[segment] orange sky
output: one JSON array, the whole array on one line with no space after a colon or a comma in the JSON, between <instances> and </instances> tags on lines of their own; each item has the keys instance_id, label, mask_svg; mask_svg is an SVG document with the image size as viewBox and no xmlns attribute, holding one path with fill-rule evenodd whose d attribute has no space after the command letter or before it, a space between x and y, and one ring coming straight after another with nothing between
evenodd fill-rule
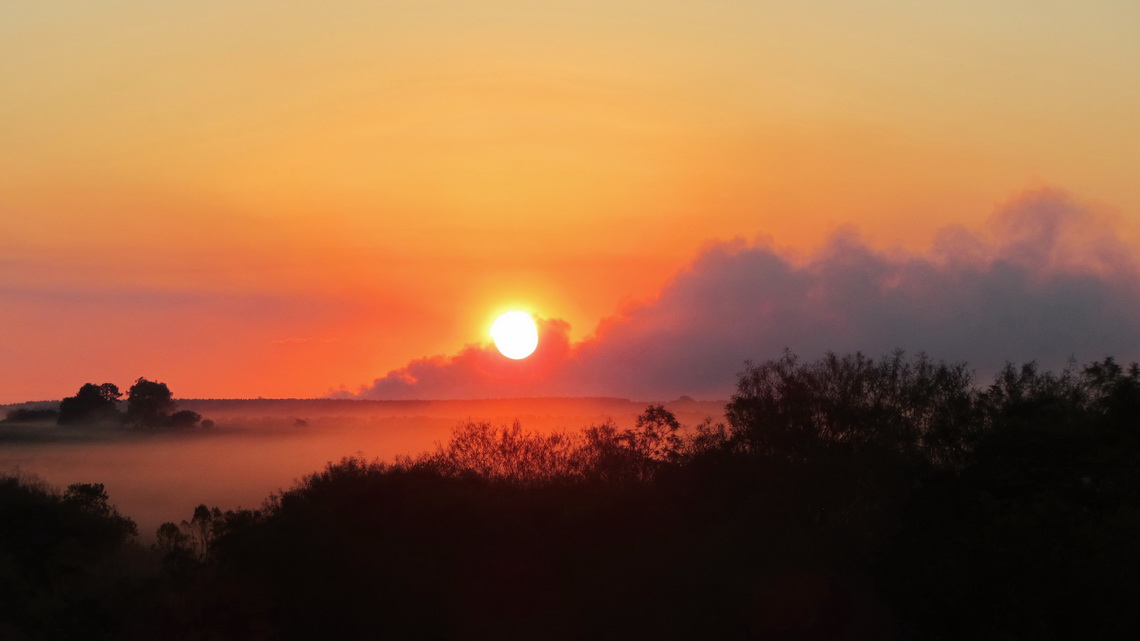
<instances>
[{"instance_id":1,"label":"orange sky","mask_svg":"<svg viewBox=\"0 0 1140 641\"><path fill-rule=\"evenodd\" d=\"M1116 1L810 2L338 2L99 2L16 2L0 7L0 402L63 397L88 381L127 384L139 376L166 381L179 396L311 396L369 381L409 361L481 341L496 312L519 306L571 322L573 338L583 338L625 301L649 298L710 240L770 235L780 247L815 248L835 229L852 223L876 246L926 247L933 231L951 222L977 227L1003 202L1028 188L1055 186L1094 204L1134 233L1140 212L1140 4Z\"/></svg>"}]
</instances>

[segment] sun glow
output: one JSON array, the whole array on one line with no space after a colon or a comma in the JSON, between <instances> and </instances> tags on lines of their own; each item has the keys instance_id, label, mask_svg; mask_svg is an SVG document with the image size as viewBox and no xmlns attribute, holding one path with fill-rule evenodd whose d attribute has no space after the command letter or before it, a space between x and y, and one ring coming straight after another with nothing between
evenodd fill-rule
<instances>
[{"instance_id":1,"label":"sun glow","mask_svg":"<svg viewBox=\"0 0 1140 641\"><path fill-rule=\"evenodd\" d=\"M517 360L525 358L534 352L538 343L538 336L537 327L531 316L525 312L519 311L510 311L499 316L492 326L490 333L497 349L506 357Z\"/></svg>"}]
</instances>

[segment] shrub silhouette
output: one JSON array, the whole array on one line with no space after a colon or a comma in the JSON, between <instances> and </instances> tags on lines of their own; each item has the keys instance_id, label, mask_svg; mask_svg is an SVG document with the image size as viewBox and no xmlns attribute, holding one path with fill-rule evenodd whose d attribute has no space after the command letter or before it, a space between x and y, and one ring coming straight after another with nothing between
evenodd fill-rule
<instances>
[{"instance_id":1,"label":"shrub silhouette","mask_svg":"<svg viewBox=\"0 0 1140 641\"><path fill-rule=\"evenodd\" d=\"M403 461L413 468L429 470L441 475L458 477L471 476L527 485L546 482L572 474L576 467L573 439L562 433L541 434L524 431L517 421L510 426L494 427L487 423L469 422L455 429L447 446L439 446L435 453Z\"/></svg>"},{"instance_id":2,"label":"shrub silhouette","mask_svg":"<svg viewBox=\"0 0 1140 641\"><path fill-rule=\"evenodd\" d=\"M165 423L167 426L179 428L192 427L197 426L201 421L201 415L195 412L188 410L180 410L172 414L166 418Z\"/></svg>"}]
</instances>

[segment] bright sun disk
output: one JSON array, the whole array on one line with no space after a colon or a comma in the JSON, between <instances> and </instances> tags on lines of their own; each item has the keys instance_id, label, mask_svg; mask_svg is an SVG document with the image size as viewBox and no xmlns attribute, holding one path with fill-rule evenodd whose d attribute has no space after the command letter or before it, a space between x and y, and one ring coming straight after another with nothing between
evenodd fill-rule
<instances>
[{"instance_id":1,"label":"bright sun disk","mask_svg":"<svg viewBox=\"0 0 1140 641\"><path fill-rule=\"evenodd\" d=\"M532 318L528 313L520 311L510 311L499 316L491 327L490 333L498 350L506 357L517 360L525 358L534 352L537 346L538 340L537 326Z\"/></svg>"}]
</instances>

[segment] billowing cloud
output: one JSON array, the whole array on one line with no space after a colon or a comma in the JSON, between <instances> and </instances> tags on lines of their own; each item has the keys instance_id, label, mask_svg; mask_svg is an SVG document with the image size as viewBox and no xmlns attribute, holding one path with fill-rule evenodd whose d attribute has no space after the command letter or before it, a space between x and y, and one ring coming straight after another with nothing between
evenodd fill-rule
<instances>
[{"instance_id":1,"label":"billowing cloud","mask_svg":"<svg viewBox=\"0 0 1140 641\"><path fill-rule=\"evenodd\" d=\"M629 307L600 323L592 337L572 345L565 321L541 320L541 346L533 358L515 362L500 357L491 345L471 345L454 355L418 359L360 389L359 396L371 398L459 398L525 396L621 396L662 400L685 394L702 397L727 397L745 361L776 357L786 348L811 359L827 351L861 351L876 356L900 349L968 363L985 377L1007 362L1035 361L1050 369L1113 355L1125 361L1140 357L1140 276L1131 251L1108 224L1057 191L1026 193L997 212L986 229L976 232L957 227L941 230L927 254L874 250L851 230L836 234L825 247L805 259L796 259L766 243L737 240L711 245L652 300Z\"/></svg>"}]
</instances>

